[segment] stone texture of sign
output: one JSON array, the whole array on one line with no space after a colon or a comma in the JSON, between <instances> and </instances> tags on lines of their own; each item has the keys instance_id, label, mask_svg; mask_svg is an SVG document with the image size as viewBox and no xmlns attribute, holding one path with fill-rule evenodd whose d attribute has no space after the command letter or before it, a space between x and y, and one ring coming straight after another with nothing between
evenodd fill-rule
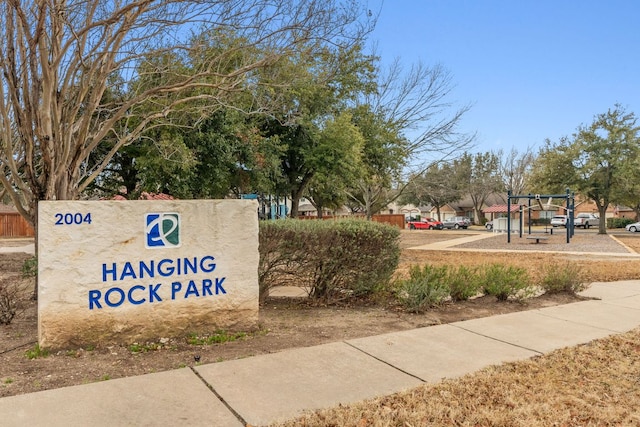
<instances>
[{"instance_id":1,"label":"stone texture of sign","mask_svg":"<svg viewBox=\"0 0 640 427\"><path fill-rule=\"evenodd\" d=\"M197 334L212 333L217 330L235 331L256 329L258 320L258 226L256 201L247 200L194 200L190 201L44 201L39 203L38 222L38 326L40 346L50 348L116 343L124 344Z\"/></svg>"}]
</instances>

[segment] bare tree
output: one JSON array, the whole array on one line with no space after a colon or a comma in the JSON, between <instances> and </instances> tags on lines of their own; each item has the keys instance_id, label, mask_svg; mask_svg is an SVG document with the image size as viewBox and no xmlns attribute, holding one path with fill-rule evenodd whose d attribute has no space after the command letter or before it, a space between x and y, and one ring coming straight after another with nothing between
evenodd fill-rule
<instances>
[{"instance_id":1,"label":"bare tree","mask_svg":"<svg viewBox=\"0 0 640 427\"><path fill-rule=\"evenodd\" d=\"M490 196L495 193L504 191L504 186L499 174L499 159L496 154L489 152L483 153L465 153L453 163L453 169L461 191L468 193L474 207L474 214L476 222L480 221L482 217L482 208Z\"/></svg>"},{"instance_id":2,"label":"bare tree","mask_svg":"<svg viewBox=\"0 0 640 427\"><path fill-rule=\"evenodd\" d=\"M437 219L441 221L441 208L450 203L459 201L463 195L458 187L460 185L455 178L455 174L452 163L433 163L425 172L417 176L410 176L407 187L400 198L400 202L406 204L412 203L417 206L425 205L436 209Z\"/></svg>"},{"instance_id":3,"label":"bare tree","mask_svg":"<svg viewBox=\"0 0 640 427\"><path fill-rule=\"evenodd\" d=\"M499 170L500 176L506 189L511 191L512 195L523 195L527 189L528 184L528 180L534 164L535 156L530 147L522 153L518 152L517 148L512 148L507 154L501 150L495 154L500 159Z\"/></svg>"},{"instance_id":4,"label":"bare tree","mask_svg":"<svg viewBox=\"0 0 640 427\"><path fill-rule=\"evenodd\" d=\"M429 67L420 62L412 66L408 71L404 70L400 60L396 59L380 74L377 91L366 97L366 103L372 106L372 110L386 118L407 139L406 152L409 158L408 165L415 173L416 169L423 171L433 162L449 159L469 148L475 140L475 134L467 134L460 132L458 128L463 117L470 109L471 105L465 105L456 109L452 98L452 92L455 87L451 73L439 64Z\"/></svg>"},{"instance_id":5,"label":"bare tree","mask_svg":"<svg viewBox=\"0 0 640 427\"><path fill-rule=\"evenodd\" d=\"M473 145L475 134L461 133L458 128L463 117L470 109L468 105L456 108L451 98L454 87L450 73L440 65L429 67L419 62L405 72L399 60L395 60L385 71L380 73L377 83L377 90L364 96L360 101L362 105L368 105L372 112L386 126L385 135L382 139L379 134L373 136L382 140L375 143L382 144L395 158L398 150L402 151L403 160L396 163L396 169L386 166L384 171L374 170L364 176L349 195L352 200L360 203L365 209L367 216L371 216L376 210L392 202L400 196L407 184L400 185L393 191L389 191L387 183L401 181L402 171L409 176L420 176L434 163L453 158ZM394 143L387 135L396 134ZM388 149L391 144L395 150ZM370 166L376 162L369 161ZM372 175L376 179L369 179Z\"/></svg>"},{"instance_id":6,"label":"bare tree","mask_svg":"<svg viewBox=\"0 0 640 427\"><path fill-rule=\"evenodd\" d=\"M306 50L310 44L342 46L357 42L370 28L369 18L356 0L191 0L4 0L0 6L0 149L0 188L8 194L20 213L33 225L37 224L37 204L39 200L61 200L78 198L91 182L103 171L120 148L136 141L144 131L167 122L173 113L188 106L209 112L231 102L233 95L259 84L252 73L295 51L302 44ZM233 37L233 43L223 44L221 49L209 49L210 38L193 36L205 33ZM247 109L255 111L278 107L275 102L267 106L254 104ZM108 96L114 82L122 82L118 96ZM105 153L97 161L91 162L91 154L101 148ZM287 83L273 79L272 85L282 87ZM190 65L183 68L175 67L175 61Z\"/></svg>"}]
</instances>

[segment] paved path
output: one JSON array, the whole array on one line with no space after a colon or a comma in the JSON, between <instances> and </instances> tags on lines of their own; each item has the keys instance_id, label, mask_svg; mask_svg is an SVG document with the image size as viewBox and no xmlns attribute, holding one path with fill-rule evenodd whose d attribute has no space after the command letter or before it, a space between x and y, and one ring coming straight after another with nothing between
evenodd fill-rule
<instances>
[{"instance_id":1,"label":"paved path","mask_svg":"<svg viewBox=\"0 0 640 427\"><path fill-rule=\"evenodd\" d=\"M470 235L466 235L463 237L454 238L446 240L438 241L431 243L423 245L415 246L407 249L428 250L443 250L445 249L449 250L454 247L461 244L477 241L496 236L495 234L486 232L481 232L481 233ZM479 251L476 248L475 251Z\"/></svg>"},{"instance_id":2,"label":"paved path","mask_svg":"<svg viewBox=\"0 0 640 427\"><path fill-rule=\"evenodd\" d=\"M481 232L477 234L435 242L423 245L414 246L406 249L413 250L441 250L465 252L505 253L503 252L521 253L530 253L532 252L516 248L505 248L493 249L485 248L481 249L475 248L466 248L456 247L459 245L489 238L494 237L494 233ZM561 251L547 250L536 248L535 253L541 253L571 255L592 258L620 258L639 259L640 255L634 251L614 236L609 236L620 245L627 249L628 253L620 252L590 252L563 250Z\"/></svg>"},{"instance_id":3,"label":"paved path","mask_svg":"<svg viewBox=\"0 0 640 427\"><path fill-rule=\"evenodd\" d=\"M159 373L64 388L0 399L0 425L5 426L157 426L224 426L261 425L298 416L304 411L330 407L394 393L473 372L490 365L525 359L561 348L628 331L640 325L640 281L622 281L611 283L594 283L583 295L600 299L551 307L334 343Z\"/></svg>"},{"instance_id":4,"label":"paved path","mask_svg":"<svg viewBox=\"0 0 640 427\"><path fill-rule=\"evenodd\" d=\"M22 252L30 254L35 254L35 245L33 239L27 238L21 238L17 239L0 239L0 253L20 253Z\"/></svg>"}]
</instances>

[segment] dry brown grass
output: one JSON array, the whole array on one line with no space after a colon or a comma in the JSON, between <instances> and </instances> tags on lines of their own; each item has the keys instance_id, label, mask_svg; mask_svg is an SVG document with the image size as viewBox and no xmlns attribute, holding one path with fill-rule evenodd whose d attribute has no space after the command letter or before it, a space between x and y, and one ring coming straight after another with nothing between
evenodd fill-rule
<instances>
[{"instance_id":1,"label":"dry brown grass","mask_svg":"<svg viewBox=\"0 0 640 427\"><path fill-rule=\"evenodd\" d=\"M640 408L637 403L640 399L640 329L625 334L595 341L586 345L558 350L547 355L520 362L491 367L474 374L433 385L427 385L410 391L349 406L321 411L278 425L285 426L510 426L625 426L640 424Z\"/></svg>"},{"instance_id":2,"label":"dry brown grass","mask_svg":"<svg viewBox=\"0 0 640 427\"><path fill-rule=\"evenodd\" d=\"M464 252L442 251L436 252L416 251L412 252L404 251L401 260L399 273L407 272L410 265L430 263L436 265L456 265L460 264L475 266L490 263L507 264L527 269L533 277L537 275L548 265L552 263L571 263L579 268L588 282L601 282L634 279L640 278L640 260L616 259L607 260L587 258L581 259L575 256L561 256L553 254L537 253L518 254L504 253L493 253L489 255L478 252Z\"/></svg>"},{"instance_id":3,"label":"dry brown grass","mask_svg":"<svg viewBox=\"0 0 640 427\"><path fill-rule=\"evenodd\" d=\"M398 274L402 275L407 272L410 266L415 264L452 265L461 265L476 266L492 263L507 264L527 269L533 277L539 275L548 264L555 263L570 263L579 268L586 282L600 282L635 279L640 278L640 258L636 259L609 257L600 257L592 255L577 255L569 253L513 252L482 252L481 249L475 252L465 252L449 250L428 251L416 250L403 250ZM425 232L418 233L414 232L403 232L401 245L407 247L436 242L462 236L459 234L434 231L429 234ZM630 249L640 253L640 238L634 235L624 236L615 237ZM570 251L574 248L571 243L566 246L566 250ZM503 249L510 250L512 246L505 244ZM546 249L545 245L539 245L540 249ZM597 252L598 248L594 246L593 251ZM537 245L528 245L533 247Z\"/></svg>"}]
</instances>

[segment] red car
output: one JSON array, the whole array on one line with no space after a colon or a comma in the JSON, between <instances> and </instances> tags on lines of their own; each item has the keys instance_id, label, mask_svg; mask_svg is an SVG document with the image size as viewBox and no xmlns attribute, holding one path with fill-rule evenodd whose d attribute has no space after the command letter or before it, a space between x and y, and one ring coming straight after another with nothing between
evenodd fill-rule
<instances>
[{"instance_id":1,"label":"red car","mask_svg":"<svg viewBox=\"0 0 640 427\"><path fill-rule=\"evenodd\" d=\"M432 230L434 229L443 230L443 223L432 218L424 218L418 221L408 221L407 224L409 229L427 229Z\"/></svg>"}]
</instances>

